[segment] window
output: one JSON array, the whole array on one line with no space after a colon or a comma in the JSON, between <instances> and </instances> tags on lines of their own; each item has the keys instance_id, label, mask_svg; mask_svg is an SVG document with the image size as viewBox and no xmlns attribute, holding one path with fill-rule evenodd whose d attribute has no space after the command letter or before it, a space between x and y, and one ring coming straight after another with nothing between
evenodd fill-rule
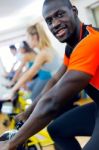
<instances>
[{"instance_id":1,"label":"window","mask_svg":"<svg viewBox=\"0 0 99 150\"><path fill-rule=\"evenodd\" d=\"M95 17L96 26L99 27L99 6L95 8L94 7L93 11L94 19Z\"/></svg>"},{"instance_id":2,"label":"window","mask_svg":"<svg viewBox=\"0 0 99 150\"><path fill-rule=\"evenodd\" d=\"M99 2L95 2L97 3L91 5L90 8L92 11L95 23L98 28L99 26Z\"/></svg>"}]
</instances>

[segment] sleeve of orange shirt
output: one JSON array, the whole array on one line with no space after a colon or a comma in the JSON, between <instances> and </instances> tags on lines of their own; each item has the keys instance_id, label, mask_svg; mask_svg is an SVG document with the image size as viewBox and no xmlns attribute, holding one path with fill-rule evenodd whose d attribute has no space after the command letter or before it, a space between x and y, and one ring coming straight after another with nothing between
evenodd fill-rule
<instances>
[{"instance_id":1,"label":"sleeve of orange shirt","mask_svg":"<svg viewBox=\"0 0 99 150\"><path fill-rule=\"evenodd\" d=\"M70 58L69 64L68 66L68 70L75 70L84 72L89 74L93 76L95 75L96 71L99 66L99 37L97 38L98 37L92 34L89 35L78 44L75 48Z\"/></svg>"},{"instance_id":2,"label":"sleeve of orange shirt","mask_svg":"<svg viewBox=\"0 0 99 150\"><path fill-rule=\"evenodd\" d=\"M68 66L69 62L69 58L65 55L64 56L64 65L67 66Z\"/></svg>"}]
</instances>

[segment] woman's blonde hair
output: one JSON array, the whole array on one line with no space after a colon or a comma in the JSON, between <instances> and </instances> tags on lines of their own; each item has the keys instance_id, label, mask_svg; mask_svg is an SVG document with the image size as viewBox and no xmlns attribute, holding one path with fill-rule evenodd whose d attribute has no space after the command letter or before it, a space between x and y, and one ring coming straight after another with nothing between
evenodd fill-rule
<instances>
[{"instance_id":1,"label":"woman's blonde hair","mask_svg":"<svg viewBox=\"0 0 99 150\"><path fill-rule=\"evenodd\" d=\"M34 36L32 35L37 34L39 39L39 43L38 48L41 49L45 48L46 47L52 47L51 42L48 37L48 36L44 30L42 25L39 23L34 24L36 25L32 25L28 27L27 32L30 36Z\"/></svg>"}]
</instances>

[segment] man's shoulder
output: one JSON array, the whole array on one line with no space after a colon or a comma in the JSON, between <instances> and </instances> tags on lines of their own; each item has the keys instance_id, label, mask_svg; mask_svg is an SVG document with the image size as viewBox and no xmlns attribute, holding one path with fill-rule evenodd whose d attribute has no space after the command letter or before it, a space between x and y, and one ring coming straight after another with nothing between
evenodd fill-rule
<instances>
[{"instance_id":1,"label":"man's shoulder","mask_svg":"<svg viewBox=\"0 0 99 150\"><path fill-rule=\"evenodd\" d=\"M93 42L90 41L94 40L92 41L95 41L96 44L97 42L94 38L94 36L92 40L88 35L90 34L89 33L87 29L88 26L92 28L94 29L92 30L99 31L99 28L91 26L92 25L84 25L83 32L82 40L78 42L78 44L73 48L69 46L71 45L68 44L66 45L65 50L65 55L69 58L72 53L74 49L75 48L79 46L77 45L88 45L90 47L91 46Z\"/></svg>"},{"instance_id":2,"label":"man's shoulder","mask_svg":"<svg viewBox=\"0 0 99 150\"><path fill-rule=\"evenodd\" d=\"M89 35L89 32L90 34L92 30L97 31L99 31L99 28L97 27L95 27L91 25L83 25L83 30L82 41L83 39L84 38Z\"/></svg>"},{"instance_id":3,"label":"man's shoulder","mask_svg":"<svg viewBox=\"0 0 99 150\"><path fill-rule=\"evenodd\" d=\"M99 31L99 28L95 27L93 27L94 30Z\"/></svg>"},{"instance_id":4,"label":"man's shoulder","mask_svg":"<svg viewBox=\"0 0 99 150\"><path fill-rule=\"evenodd\" d=\"M81 45L80 46L84 45L85 46L89 46L90 47L94 42L94 44L97 43L97 39L96 41L97 37L97 34L99 37L99 28L91 26L92 25L88 25L88 27L86 24L86 30L85 30L83 38L81 40L77 45L77 46ZM97 31L98 31L98 32L97 33ZM99 40L98 41L99 43Z\"/></svg>"}]
</instances>

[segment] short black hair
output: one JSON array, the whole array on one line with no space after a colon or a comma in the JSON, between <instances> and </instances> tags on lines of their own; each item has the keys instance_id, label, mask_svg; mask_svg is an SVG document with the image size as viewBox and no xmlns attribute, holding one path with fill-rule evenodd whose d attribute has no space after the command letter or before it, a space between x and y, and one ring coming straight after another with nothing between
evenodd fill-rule
<instances>
[{"instance_id":1,"label":"short black hair","mask_svg":"<svg viewBox=\"0 0 99 150\"><path fill-rule=\"evenodd\" d=\"M69 8L72 8L72 2L71 4L70 0L61 0L59 1L63 1L65 5ZM43 6L50 2L56 1L54 0L45 0L43 4ZM57 1L59 0L55 0Z\"/></svg>"},{"instance_id":2,"label":"short black hair","mask_svg":"<svg viewBox=\"0 0 99 150\"><path fill-rule=\"evenodd\" d=\"M14 45L10 45L9 48L12 49L17 50L16 46Z\"/></svg>"}]
</instances>

